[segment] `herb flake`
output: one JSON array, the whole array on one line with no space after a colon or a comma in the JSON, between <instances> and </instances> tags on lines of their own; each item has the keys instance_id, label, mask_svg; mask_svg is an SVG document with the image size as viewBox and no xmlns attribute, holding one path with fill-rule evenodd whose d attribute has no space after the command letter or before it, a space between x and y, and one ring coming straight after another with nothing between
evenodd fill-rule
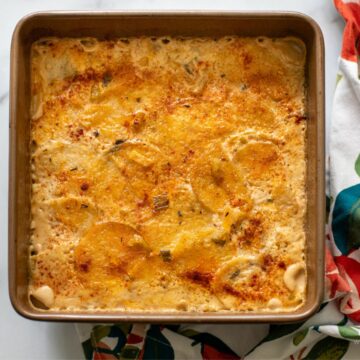
<instances>
[{"instance_id":1,"label":"herb flake","mask_svg":"<svg viewBox=\"0 0 360 360\"><path fill-rule=\"evenodd\" d=\"M108 84L112 81L112 77L110 73L107 72L103 75L102 82L105 87L109 85Z\"/></svg>"},{"instance_id":2,"label":"herb flake","mask_svg":"<svg viewBox=\"0 0 360 360\"><path fill-rule=\"evenodd\" d=\"M153 197L153 203L155 212L156 211L160 211L168 208L169 206L169 201L167 193L163 193L165 194L158 195Z\"/></svg>"},{"instance_id":3,"label":"herb flake","mask_svg":"<svg viewBox=\"0 0 360 360\"><path fill-rule=\"evenodd\" d=\"M238 270L237 268L230 276L230 280L233 280L239 276L240 272L239 268Z\"/></svg>"},{"instance_id":4,"label":"herb flake","mask_svg":"<svg viewBox=\"0 0 360 360\"><path fill-rule=\"evenodd\" d=\"M166 262L171 262L172 258L170 250L160 250L160 255L163 261Z\"/></svg>"},{"instance_id":5,"label":"herb flake","mask_svg":"<svg viewBox=\"0 0 360 360\"><path fill-rule=\"evenodd\" d=\"M222 247L226 244L226 240L224 239L212 239L212 242L217 245L221 247Z\"/></svg>"}]
</instances>

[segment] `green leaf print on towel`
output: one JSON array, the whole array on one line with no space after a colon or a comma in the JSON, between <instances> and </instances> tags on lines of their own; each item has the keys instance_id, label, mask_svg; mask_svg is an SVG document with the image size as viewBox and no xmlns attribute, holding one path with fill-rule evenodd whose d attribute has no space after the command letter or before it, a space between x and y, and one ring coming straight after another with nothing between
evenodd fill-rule
<instances>
[{"instance_id":1,"label":"green leaf print on towel","mask_svg":"<svg viewBox=\"0 0 360 360\"><path fill-rule=\"evenodd\" d=\"M339 333L345 338L353 340L360 340L360 331L358 331L354 328L349 326L339 326Z\"/></svg>"},{"instance_id":2,"label":"green leaf print on towel","mask_svg":"<svg viewBox=\"0 0 360 360\"><path fill-rule=\"evenodd\" d=\"M355 162L355 170L358 176L360 176L360 154L359 154Z\"/></svg>"},{"instance_id":3,"label":"green leaf print on towel","mask_svg":"<svg viewBox=\"0 0 360 360\"><path fill-rule=\"evenodd\" d=\"M293 340L293 344L297 346L298 345L299 345L301 341L305 338L309 330L310 329L306 328L302 330L301 330L294 335Z\"/></svg>"},{"instance_id":4,"label":"green leaf print on towel","mask_svg":"<svg viewBox=\"0 0 360 360\"><path fill-rule=\"evenodd\" d=\"M305 360L339 360L344 356L347 351L350 343L346 340L339 339L328 336L315 344L307 355L302 359Z\"/></svg>"},{"instance_id":5,"label":"green leaf print on towel","mask_svg":"<svg viewBox=\"0 0 360 360\"><path fill-rule=\"evenodd\" d=\"M91 335L91 339L94 347L96 347L96 344L103 338L108 336L111 330L111 326L107 325L105 326L99 325L101 326L96 326L94 327Z\"/></svg>"}]
</instances>

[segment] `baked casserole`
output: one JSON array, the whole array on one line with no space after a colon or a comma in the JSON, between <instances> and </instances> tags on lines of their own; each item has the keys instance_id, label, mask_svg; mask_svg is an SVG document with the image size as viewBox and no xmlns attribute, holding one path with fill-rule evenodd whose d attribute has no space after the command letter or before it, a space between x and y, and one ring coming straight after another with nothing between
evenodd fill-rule
<instances>
[{"instance_id":1,"label":"baked casserole","mask_svg":"<svg viewBox=\"0 0 360 360\"><path fill-rule=\"evenodd\" d=\"M220 38L192 37L137 37L102 40L91 38L44 38L33 43L31 56L32 92L31 118L32 184L31 205L32 209L31 242L29 253L30 278L29 295L35 305L49 310L189 311L292 312L306 302L305 236L304 221L306 205L305 182L306 169L305 150L306 117L305 108L304 71L306 52L304 43L296 37L277 38L228 36Z\"/></svg>"}]
</instances>

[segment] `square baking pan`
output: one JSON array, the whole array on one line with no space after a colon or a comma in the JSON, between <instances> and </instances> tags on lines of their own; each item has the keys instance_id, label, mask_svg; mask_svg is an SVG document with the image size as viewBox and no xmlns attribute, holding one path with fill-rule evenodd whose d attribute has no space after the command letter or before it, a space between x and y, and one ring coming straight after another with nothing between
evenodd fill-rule
<instances>
[{"instance_id":1,"label":"square baking pan","mask_svg":"<svg viewBox=\"0 0 360 360\"><path fill-rule=\"evenodd\" d=\"M299 13L283 12L214 12L186 11L184 12L45 12L28 15L19 21L13 35L11 51L10 104L10 160L9 183L9 287L11 301L16 311L27 318L41 320L62 321L179 323L184 322L250 323L259 322L292 322L304 320L317 310L322 300L324 269L324 257L323 249L325 224L324 153L324 49L322 33L317 24L309 17ZM223 36L227 35L280 37L292 35L300 37L305 43L307 50L306 69L307 119L306 150L307 166L306 181L307 205L305 222L306 236L306 258L308 278L306 291L307 295L305 305L293 312L266 313L262 312L208 312L204 313L188 312L139 312L101 311L95 312L45 311L32 307L27 294L29 274L28 267L28 250L30 234L30 198L31 186L30 163L30 52L31 44L41 37L78 37L89 36L105 39L140 35Z\"/></svg>"}]
</instances>

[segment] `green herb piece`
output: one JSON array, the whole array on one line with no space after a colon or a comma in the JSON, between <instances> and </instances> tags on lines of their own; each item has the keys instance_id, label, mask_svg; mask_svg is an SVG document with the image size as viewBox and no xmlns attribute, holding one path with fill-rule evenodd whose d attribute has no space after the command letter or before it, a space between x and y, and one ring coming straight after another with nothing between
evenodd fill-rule
<instances>
[{"instance_id":1,"label":"green herb piece","mask_svg":"<svg viewBox=\"0 0 360 360\"><path fill-rule=\"evenodd\" d=\"M155 212L156 211L160 211L168 208L169 206L169 201L168 196L165 192L164 194L158 195L153 197L153 203Z\"/></svg>"},{"instance_id":2,"label":"green herb piece","mask_svg":"<svg viewBox=\"0 0 360 360\"><path fill-rule=\"evenodd\" d=\"M170 250L161 250L160 253L160 255L163 261L166 262L171 262L172 258Z\"/></svg>"},{"instance_id":3,"label":"green herb piece","mask_svg":"<svg viewBox=\"0 0 360 360\"><path fill-rule=\"evenodd\" d=\"M238 270L237 268L230 276L230 280L233 280L239 276L240 272L239 268Z\"/></svg>"},{"instance_id":4,"label":"green herb piece","mask_svg":"<svg viewBox=\"0 0 360 360\"><path fill-rule=\"evenodd\" d=\"M115 145L119 145L123 144L126 140L121 139L117 139L116 141L115 139Z\"/></svg>"},{"instance_id":5,"label":"green herb piece","mask_svg":"<svg viewBox=\"0 0 360 360\"><path fill-rule=\"evenodd\" d=\"M298 345L303 341L307 334L309 330L310 329L306 328L299 331L294 335L293 340L293 344L297 346Z\"/></svg>"},{"instance_id":6,"label":"green herb piece","mask_svg":"<svg viewBox=\"0 0 360 360\"><path fill-rule=\"evenodd\" d=\"M103 77L102 82L105 87L109 85L108 84L112 81L112 77L110 73L108 73L108 72L104 74Z\"/></svg>"},{"instance_id":7,"label":"green herb piece","mask_svg":"<svg viewBox=\"0 0 360 360\"><path fill-rule=\"evenodd\" d=\"M355 170L358 176L360 176L360 154L359 154L356 160L355 165Z\"/></svg>"},{"instance_id":8,"label":"green herb piece","mask_svg":"<svg viewBox=\"0 0 360 360\"><path fill-rule=\"evenodd\" d=\"M193 74L193 72L189 64L184 64L183 66L187 73L191 75Z\"/></svg>"},{"instance_id":9,"label":"green herb piece","mask_svg":"<svg viewBox=\"0 0 360 360\"><path fill-rule=\"evenodd\" d=\"M212 242L217 245L222 247L226 244L226 240L224 239L212 239Z\"/></svg>"}]
</instances>

